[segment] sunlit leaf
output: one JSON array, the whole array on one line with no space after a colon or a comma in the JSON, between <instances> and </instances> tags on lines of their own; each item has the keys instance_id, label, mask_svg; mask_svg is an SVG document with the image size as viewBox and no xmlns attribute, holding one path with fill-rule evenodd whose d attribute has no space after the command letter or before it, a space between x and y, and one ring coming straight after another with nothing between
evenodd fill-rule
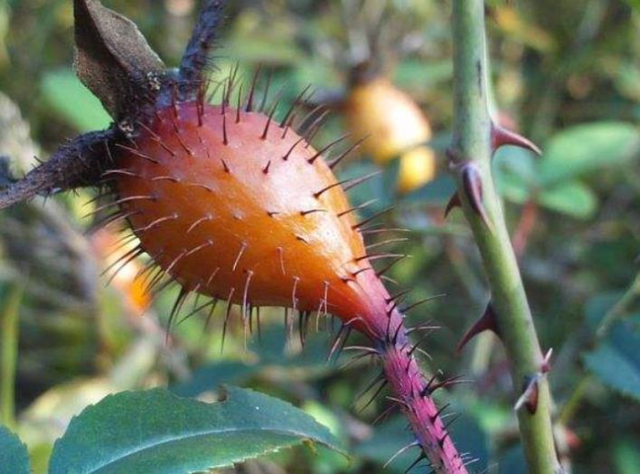
<instances>
[{"instance_id":1,"label":"sunlit leaf","mask_svg":"<svg viewBox=\"0 0 640 474\"><path fill-rule=\"evenodd\" d=\"M625 0L629 5L637 11L640 11L640 0Z\"/></svg>"},{"instance_id":2,"label":"sunlit leaf","mask_svg":"<svg viewBox=\"0 0 640 474\"><path fill-rule=\"evenodd\" d=\"M623 165L640 152L640 133L633 125L622 122L599 122L572 127L556 135L546 147L539 167L540 181L545 184L555 183L607 167Z\"/></svg>"},{"instance_id":3,"label":"sunlit leaf","mask_svg":"<svg viewBox=\"0 0 640 474\"><path fill-rule=\"evenodd\" d=\"M451 80L453 73L453 63L449 60L433 61L413 60L409 60L402 61L395 70L394 80L400 87L407 88L422 88L444 81Z\"/></svg>"},{"instance_id":4,"label":"sunlit leaf","mask_svg":"<svg viewBox=\"0 0 640 474\"><path fill-rule=\"evenodd\" d=\"M531 153L521 149L513 147L506 147L498 150L495 155L493 168L498 189L503 196L510 201L520 204L527 202L531 197L532 191L538 186L537 169L538 163Z\"/></svg>"},{"instance_id":5,"label":"sunlit leaf","mask_svg":"<svg viewBox=\"0 0 640 474\"><path fill-rule=\"evenodd\" d=\"M597 198L591 189L587 186L577 181L564 182L554 187L543 190L538 197L538 202L544 206L550 209L576 218L585 219L591 218L597 209Z\"/></svg>"},{"instance_id":6,"label":"sunlit leaf","mask_svg":"<svg viewBox=\"0 0 640 474\"><path fill-rule=\"evenodd\" d=\"M70 69L49 73L45 76L41 86L46 101L68 123L83 132L106 128L110 124L111 120L99 101L75 76Z\"/></svg>"}]
</instances>

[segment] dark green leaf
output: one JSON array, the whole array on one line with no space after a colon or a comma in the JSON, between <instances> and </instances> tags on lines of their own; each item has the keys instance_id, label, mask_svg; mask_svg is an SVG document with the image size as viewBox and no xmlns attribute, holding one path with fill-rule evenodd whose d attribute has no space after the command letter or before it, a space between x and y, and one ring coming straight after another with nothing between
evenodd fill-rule
<instances>
[{"instance_id":1,"label":"dark green leaf","mask_svg":"<svg viewBox=\"0 0 640 474\"><path fill-rule=\"evenodd\" d=\"M26 446L22 443L20 439L6 428L0 424L0 474L28 474L31 472L29 460Z\"/></svg>"},{"instance_id":2,"label":"dark green leaf","mask_svg":"<svg viewBox=\"0 0 640 474\"><path fill-rule=\"evenodd\" d=\"M605 292L595 295L587 301L585 308L585 322L590 331L595 334L595 332L606 314L620 299L623 295L623 292L617 291L619 292Z\"/></svg>"},{"instance_id":3,"label":"dark green leaf","mask_svg":"<svg viewBox=\"0 0 640 474\"><path fill-rule=\"evenodd\" d=\"M633 125L621 122L599 122L572 127L556 135L546 147L539 169L541 183L550 184L569 179L597 170L604 167L622 165L640 152L640 134Z\"/></svg>"},{"instance_id":4,"label":"dark green leaf","mask_svg":"<svg viewBox=\"0 0 640 474\"><path fill-rule=\"evenodd\" d=\"M528 474L527 464L522 446L518 445L508 450L500 460L498 474Z\"/></svg>"},{"instance_id":5,"label":"dark green leaf","mask_svg":"<svg viewBox=\"0 0 640 474\"><path fill-rule=\"evenodd\" d=\"M619 392L640 401L640 350L640 333L628 322L620 322L613 326L607 339L592 352L585 356L586 365L591 371L602 383Z\"/></svg>"},{"instance_id":6,"label":"dark green leaf","mask_svg":"<svg viewBox=\"0 0 640 474\"><path fill-rule=\"evenodd\" d=\"M49 474L132 473L176 474L196 472L229 465L310 440L338 450L339 443L328 430L302 411L283 401L249 390L229 388L224 400L213 404L178 397L163 389L134 392L124 392L106 398L96 405L88 408L72 421L66 434L54 445Z\"/></svg>"}]
</instances>

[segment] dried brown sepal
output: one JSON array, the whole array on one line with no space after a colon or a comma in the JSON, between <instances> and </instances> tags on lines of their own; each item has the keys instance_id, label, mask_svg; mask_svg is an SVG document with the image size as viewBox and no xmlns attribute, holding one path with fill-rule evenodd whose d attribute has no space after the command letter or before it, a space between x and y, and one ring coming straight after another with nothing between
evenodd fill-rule
<instances>
[{"instance_id":1,"label":"dried brown sepal","mask_svg":"<svg viewBox=\"0 0 640 474\"><path fill-rule=\"evenodd\" d=\"M85 186L91 186L98 183L107 163L105 159L109 155L105 147L119 136L119 132L113 128L105 131L94 132L85 134L60 147L48 161L30 171L24 178L11 184L4 189L0 191L0 210L22 201L30 199L37 195L48 195L67 190Z\"/></svg>"},{"instance_id":2,"label":"dried brown sepal","mask_svg":"<svg viewBox=\"0 0 640 474\"><path fill-rule=\"evenodd\" d=\"M148 100L159 88L156 83L158 76L162 76L165 70L163 62L151 48L134 23L120 14L106 8L97 0L74 0L75 38L75 69L79 78L101 101L104 107L115 120L119 121L135 112L142 100Z\"/></svg>"},{"instance_id":3,"label":"dried brown sepal","mask_svg":"<svg viewBox=\"0 0 640 474\"><path fill-rule=\"evenodd\" d=\"M493 331L496 335L500 336L500 332L492 303L490 301L481 317L469 328L462 338L457 347L457 352L459 355L468 342L477 335L488 330Z\"/></svg>"}]
</instances>

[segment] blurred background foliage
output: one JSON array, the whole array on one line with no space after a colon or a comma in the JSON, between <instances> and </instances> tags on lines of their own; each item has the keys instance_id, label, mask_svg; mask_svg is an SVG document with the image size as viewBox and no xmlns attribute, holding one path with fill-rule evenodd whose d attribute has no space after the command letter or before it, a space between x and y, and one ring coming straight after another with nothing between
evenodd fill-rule
<instances>
[{"instance_id":1,"label":"blurred background foliage","mask_svg":"<svg viewBox=\"0 0 640 474\"><path fill-rule=\"evenodd\" d=\"M498 151L494 165L544 350L554 348L552 381L559 451L572 473L640 473L640 282L637 277L640 236L640 12L637 1L597 0L491 1L487 5L495 112L500 123L520 131L543 147L542 158L510 147ZM101 273L118 254L116 228L90 233L91 190L23 204L0 214L1 421L15 429L28 444L36 472L44 472L53 441L63 433L71 417L87 405L119 390L169 385L176 394L207 397L221 384L245 385L290 401L325 423L348 446L352 459L324 450L295 449L237 467L245 473L382 473L382 466L409 436L400 418L386 412L391 403L380 395L369 405L357 395L377 373L365 360L325 362L331 343L331 323L321 323L303 350L296 335L286 340L281 310L263 311L262 335L245 342L241 327L233 327L221 353L222 308L217 308L208 324L206 310L198 311L166 339L163 327L175 297L175 289L160 295L145 313L149 298L136 274L144 263L130 264L110 282ZM451 426L458 445L478 459L474 472L525 473L513 411L513 400L504 352L493 335L481 335L457 357L454 349L463 331L480 314L489 297L476 248L460 213L454 211L446 222L442 212L453 190L443 156L450 137L452 83L450 3L433 0L239 0L232 3L215 60L219 80L236 64L246 82L260 63L272 76L272 91L280 89L284 108L310 83L316 92L306 105L328 104L335 112L315 140L325 144L354 125L421 130L411 135L387 131L376 136L405 143L393 155L376 156L377 144L341 166L338 174L349 178L383 168L385 173L350 194L355 205L377 198L363 218L392 205L395 209L384 217L389 226L410 229L394 247L412 257L396 264L388 275L402 288L413 287L407 302L444 294L410 312L413 322L430 320L441 327L425 342L429 367L448 375L462 374L469 381L440 394L461 417ZM73 75L73 14L70 0L0 0L0 154L11 157L12 173L21 174L71 136L108 125L109 117ZM133 19L169 66L177 65L199 7L195 0L111 0L103 3ZM431 174L408 191L398 186L406 153L427 146L420 160L432 160ZM358 100L382 107L392 124L375 124L370 113L358 112ZM382 88L364 99L354 99L355 89L375 82ZM413 459L403 455L384 472L403 472ZM401 142L415 135L428 144ZM424 172L410 167L410 176Z\"/></svg>"}]
</instances>

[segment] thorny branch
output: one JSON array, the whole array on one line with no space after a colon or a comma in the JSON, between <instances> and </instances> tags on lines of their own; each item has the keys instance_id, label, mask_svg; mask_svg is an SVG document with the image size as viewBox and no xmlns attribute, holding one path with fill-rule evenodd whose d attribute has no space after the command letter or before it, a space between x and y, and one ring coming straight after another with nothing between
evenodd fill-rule
<instances>
[{"instance_id":1,"label":"thorny branch","mask_svg":"<svg viewBox=\"0 0 640 474\"><path fill-rule=\"evenodd\" d=\"M454 119L453 142L449 151L450 165L458 181L458 192L452 206L461 205L471 226L481 254L492 295L492 304L464 338L463 343L483 330L492 329L503 342L511 364L512 379L519 398L516 407L526 456L531 474L554 474L562 472L555 450L550 411L551 398L546 374L549 370L548 359L542 354L520 273L491 173L491 158L497 148L505 144L514 144L538 153L538 148L527 139L494 125L487 106L488 74L485 41L484 0L455 0L453 6L454 62Z\"/></svg>"}]
</instances>

